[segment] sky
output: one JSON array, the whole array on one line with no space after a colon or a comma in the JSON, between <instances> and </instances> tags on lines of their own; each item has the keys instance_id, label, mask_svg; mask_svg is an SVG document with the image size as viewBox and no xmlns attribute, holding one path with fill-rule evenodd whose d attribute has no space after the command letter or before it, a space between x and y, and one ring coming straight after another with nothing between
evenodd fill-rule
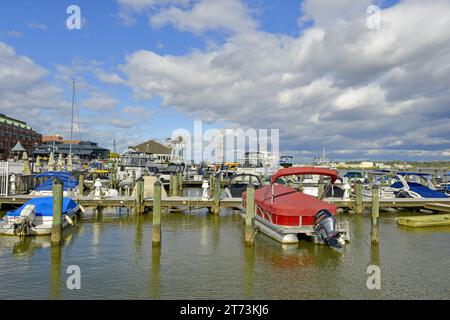
<instances>
[{"instance_id":1,"label":"sky","mask_svg":"<svg viewBox=\"0 0 450 320\"><path fill-rule=\"evenodd\" d=\"M112 148L115 139L118 151L151 139L163 140L180 127L193 132L194 120L203 120L203 128L231 128L280 129L280 153L294 156L299 163L309 161L326 146L328 156L337 161L354 160L450 160L450 0L425 1L417 0L390 1L342 0L131 0L42 0L38 1L2 0L0 6L0 112L25 121L40 133L70 135L72 79L76 79L77 107L74 138L98 142L101 146ZM81 29L68 29L66 23L70 15L66 11L71 4L81 8Z\"/></svg>"}]
</instances>

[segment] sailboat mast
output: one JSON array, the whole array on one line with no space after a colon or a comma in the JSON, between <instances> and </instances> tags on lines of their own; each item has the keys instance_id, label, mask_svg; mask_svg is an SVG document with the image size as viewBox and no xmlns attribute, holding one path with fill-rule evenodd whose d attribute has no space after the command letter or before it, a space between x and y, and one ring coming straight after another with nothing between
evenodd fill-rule
<instances>
[{"instance_id":1,"label":"sailboat mast","mask_svg":"<svg viewBox=\"0 0 450 320\"><path fill-rule=\"evenodd\" d=\"M71 123L70 140L70 147L69 155L73 154L72 153L73 134L73 125L74 113L75 95L75 80L72 80L72 106Z\"/></svg>"}]
</instances>

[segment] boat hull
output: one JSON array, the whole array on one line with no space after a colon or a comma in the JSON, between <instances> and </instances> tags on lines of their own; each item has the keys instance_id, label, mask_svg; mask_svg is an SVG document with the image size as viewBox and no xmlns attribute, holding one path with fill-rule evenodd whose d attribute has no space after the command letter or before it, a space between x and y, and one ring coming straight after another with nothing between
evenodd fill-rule
<instances>
[{"instance_id":1,"label":"boat hull","mask_svg":"<svg viewBox=\"0 0 450 320\"><path fill-rule=\"evenodd\" d=\"M49 216L39 216L34 218L33 223L35 226L31 228L30 233L26 236L40 236L51 235L52 229L53 217ZM0 235L11 236L20 236L15 233L14 228L14 223L15 221L6 215L0 222ZM72 209L63 215L62 220L62 228L63 230L70 226L70 224L65 217L67 215L72 221L80 208L79 204L78 206Z\"/></svg>"}]
</instances>

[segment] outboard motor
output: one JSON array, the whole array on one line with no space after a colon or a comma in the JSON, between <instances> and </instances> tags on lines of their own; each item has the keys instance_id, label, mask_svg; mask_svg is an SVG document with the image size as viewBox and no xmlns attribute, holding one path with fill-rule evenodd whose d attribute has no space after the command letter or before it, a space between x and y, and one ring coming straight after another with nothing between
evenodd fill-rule
<instances>
[{"instance_id":1,"label":"outboard motor","mask_svg":"<svg viewBox=\"0 0 450 320\"><path fill-rule=\"evenodd\" d=\"M321 209L315 216L314 225L314 230L323 240L326 243L332 248L341 249L342 246L339 240L341 233L335 231L336 222L335 218L332 213L325 209Z\"/></svg>"}]
</instances>

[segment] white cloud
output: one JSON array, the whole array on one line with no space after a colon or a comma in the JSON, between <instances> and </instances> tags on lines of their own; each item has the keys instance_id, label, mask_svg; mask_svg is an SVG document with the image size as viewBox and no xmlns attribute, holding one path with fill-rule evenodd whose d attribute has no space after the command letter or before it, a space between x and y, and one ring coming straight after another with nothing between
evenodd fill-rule
<instances>
[{"instance_id":1,"label":"white cloud","mask_svg":"<svg viewBox=\"0 0 450 320\"><path fill-rule=\"evenodd\" d=\"M89 109L93 111L109 111L113 109L118 105L119 101L103 93L95 92L93 92L90 96L90 97L81 101L81 106Z\"/></svg>"},{"instance_id":2,"label":"white cloud","mask_svg":"<svg viewBox=\"0 0 450 320\"><path fill-rule=\"evenodd\" d=\"M7 34L5 35L16 38L20 38L23 37L23 33L20 32L15 30L10 30L4 33Z\"/></svg>"},{"instance_id":3,"label":"white cloud","mask_svg":"<svg viewBox=\"0 0 450 320\"><path fill-rule=\"evenodd\" d=\"M203 0L195 3L192 8L188 10L175 6L163 9L150 17L150 22L153 27L161 27L169 24L181 31L187 31L201 34L209 30L226 30L239 33L252 31L256 28L256 24L253 20L249 18L249 12L245 5L239 0L228 0L224 1L210 0Z\"/></svg>"},{"instance_id":4,"label":"white cloud","mask_svg":"<svg viewBox=\"0 0 450 320\"><path fill-rule=\"evenodd\" d=\"M36 29L45 31L48 30L48 26L44 24L41 23L29 22L28 21L27 26L32 29Z\"/></svg>"},{"instance_id":5,"label":"white cloud","mask_svg":"<svg viewBox=\"0 0 450 320\"><path fill-rule=\"evenodd\" d=\"M450 32L450 2L436 1L427 4L414 0L404 1L397 5L382 11L382 30L369 30L366 26L366 8L358 1L347 1L342 5L330 0L321 2L305 1L303 11L308 19L314 19L315 24L298 37L271 34L257 29L228 27L237 33L227 38L224 44L209 48L205 51L194 50L182 56L160 55L154 52L141 50L129 55L123 68L128 85L134 90L136 98L143 99L161 96L165 105L172 105L178 110L216 121L221 120L258 128L281 128L285 148L317 149L324 142L335 148L377 150L387 149L390 144L398 150L395 141L402 141L402 150L426 148L429 143L436 149L448 149L450 129L441 127L448 125L450 96ZM199 33L231 21L219 19L210 25L193 9L169 8L151 17L154 26L170 23L179 29ZM223 9L221 14L225 17L237 14ZM252 17L239 14L252 26ZM438 127L443 128L439 133L433 130ZM209 3L201 0L197 5Z\"/></svg>"}]
</instances>

